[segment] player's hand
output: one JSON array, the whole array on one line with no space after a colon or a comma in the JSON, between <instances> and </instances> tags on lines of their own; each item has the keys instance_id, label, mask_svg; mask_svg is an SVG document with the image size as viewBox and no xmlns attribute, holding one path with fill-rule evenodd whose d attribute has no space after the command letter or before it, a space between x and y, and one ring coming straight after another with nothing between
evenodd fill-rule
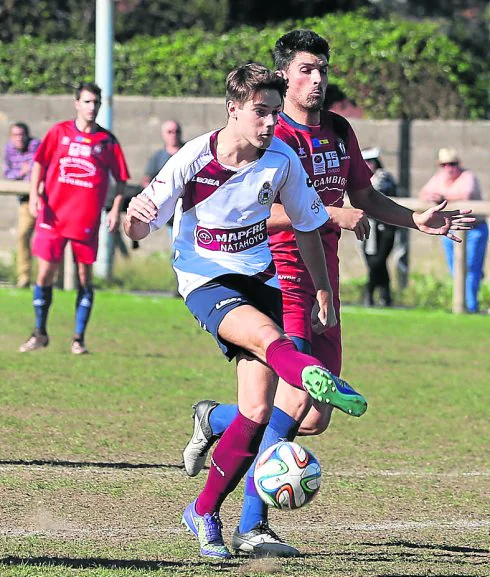
<instances>
[{"instance_id":1,"label":"player's hand","mask_svg":"<svg viewBox=\"0 0 490 577\"><path fill-rule=\"evenodd\" d=\"M321 334L330 328L333 327L337 324L337 320L335 310L333 304L332 294L323 290L317 292L317 299L313 306L311 316L312 330L317 334Z\"/></svg>"},{"instance_id":2,"label":"player's hand","mask_svg":"<svg viewBox=\"0 0 490 577\"><path fill-rule=\"evenodd\" d=\"M29 211L33 218L37 218L38 213L41 208L41 198L37 195L33 199L31 195L29 198Z\"/></svg>"},{"instance_id":3,"label":"player's hand","mask_svg":"<svg viewBox=\"0 0 490 577\"><path fill-rule=\"evenodd\" d=\"M353 231L355 234L357 239L361 241L369 238L370 230L369 221L363 210L352 208L326 207L329 213L332 221L343 229Z\"/></svg>"},{"instance_id":4,"label":"player's hand","mask_svg":"<svg viewBox=\"0 0 490 577\"><path fill-rule=\"evenodd\" d=\"M466 216L473 211L470 209L448 210L448 211L443 210L447 205L447 199L421 213L414 213L413 218L415 225L420 231L430 235L437 235L446 236L450 239L456 242L461 242L461 238L454 235L450 230L470 230L475 222L475 218Z\"/></svg>"},{"instance_id":5,"label":"player's hand","mask_svg":"<svg viewBox=\"0 0 490 577\"><path fill-rule=\"evenodd\" d=\"M115 210L111 209L107 215L107 219L106 221L109 232L112 233L118 229L120 220L120 215L118 210Z\"/></svg>"},{"instance_id":6,"label":"player's hand","mask_svg":"<svg viewBox=\"0 0 490 577\"><path fill-rule=\"evenodd\" d=\"M128 206L126 218L130 223L136 221L142 222L148 224L156 218L158 214L158 211L154 203L150 200L146 194L141 193L132 198Z\"/></svg>"}]
</instances>

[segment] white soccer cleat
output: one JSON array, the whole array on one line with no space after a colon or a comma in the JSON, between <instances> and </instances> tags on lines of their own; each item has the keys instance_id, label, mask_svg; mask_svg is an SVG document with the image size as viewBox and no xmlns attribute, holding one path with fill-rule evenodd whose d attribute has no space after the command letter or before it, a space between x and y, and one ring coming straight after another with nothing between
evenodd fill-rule
<instances>
[{"instance_id":1,"label":"white soccer cleat","mask_svg":"<svg viewBox=\"0 0 490 577\"><path fill-rule=\"evenodd\" d=\"M209 420L209 416L211 412L219 403L212 400L203 400L193 406L194 431L191 439L184 449L183 454L184 467L187 474L192 477L196 476L203 468L206 460L207 454L209 450L219 437L213 433Z\"/></svg>"},{"instance_id":2,"label":"white soccer cleat","mask_svg":"<svg viewBox=\"0 0 490 577\"><path fill-rule=\"evenodd\" d=\"M23 353L27 352L31 352L37 350L47 347L49 343L49 339L48 335L45 335L33 333L26 342L21 345L19 349L19 352Z\"/></svg>"},{"instance_id":3,"label":"white soccer cleat","mask_svg":"<svg viewBox=\"0 0 490 577\"><path fill-rule=\"evenodd\" d=\"M269 527L267 522L261 521L258 525L249 531L241 534L238 527L236 528L232 538L232 548L237 552L244 553L256 557L296 557L302 555L297 549L287 544Z\"/></svg>"}]
</instances>

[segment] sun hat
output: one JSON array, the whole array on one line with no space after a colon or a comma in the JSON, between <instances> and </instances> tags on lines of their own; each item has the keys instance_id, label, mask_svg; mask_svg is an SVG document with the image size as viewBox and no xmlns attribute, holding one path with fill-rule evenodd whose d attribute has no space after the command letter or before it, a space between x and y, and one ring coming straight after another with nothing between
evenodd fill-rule
<instances>
[{"instance_id":1,"label":"sun hat","mask_svg":"<svg viewBox=\"0 0 490 577\"><path fill-rule=\"evenodd\" d=\"M380 149L376 147L371 147L373 148L369 148L362 150L362 158L365 160L374 160L379 158L381 153Z\"/></svg>"},{"instance_id":2,"label":"sun hat","mask_svg":"<svg viewBox=\"0 0 490 577\"><path fill-rule=\"evenodd\" d=\"M459 158L457 150L453 148L441 148L438 153L438 158L439 164L446 164L459 163Z\"/></svg>"}]
</instances>

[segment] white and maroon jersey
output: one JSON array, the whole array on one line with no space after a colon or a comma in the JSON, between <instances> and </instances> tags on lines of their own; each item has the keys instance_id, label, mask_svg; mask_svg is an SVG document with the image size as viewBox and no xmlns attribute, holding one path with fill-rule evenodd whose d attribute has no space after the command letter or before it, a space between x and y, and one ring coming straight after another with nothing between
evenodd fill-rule
<instances>
[{"instance_id":1,"label":"white and maroon jersey","mask_svg":"<svg viewBox=\"0 0 490 577\"><path fill-rule=\"evenodd\" d=\"M345 119L331 112L322 113L320 126L309 126L298 124L282 112L275 130L275 135L292 148L304 167L315 189L325 206L343 207L345 192L362 190L369 187L372 174L362 157L355 133ZM283 231L271 235L270 240L271 249L280 278L299 279L312 282L299 253L293 231ZM329 268L336 262L340 229L332 223L328 223L320 230ZM345 130L345 138L334 131L333 123L342 124ZM282 196L275 201L282 201Z\"/></svg>"},{"instance_id":2,"label":"white and maroon jersey","mask_svg":"<svg viewBox=\"0 0 490 577\"><path fill-rule=\"evenodd\" d=\"M152 231L163 226L175 212L173 232L175 255L174 266L178 280L180 293L186 298L189 293L210 280L226 274L256 275L268 284L279 287L274 268L271 266L272 258L268 244L266 220L270 215L270 207L277 194L281 194L282 203L295 228L303 232L315 230L327 221L328 214L305 173L297 156L291 148L274 137L269 148L264 151L260 158L238 169L224 166L217 161L216 146L219 130L193 139L172 156L144 192L158 208L158 216L150 225Z\"/></svg>"},{"instance_id":3,"label":"white and maroon jersey","mask_svg":"<svg viewBox=\"0 0 490 577\"><path fill-rule=\"evenodd\" d=\"M124 182L128 180L129 174L122 149L113 134L96 124L96 131L91 133L82 132L77 128L74 119L53 125L38 148L35 159L44 168L45 194L44 205L38 217L37 225L43 228L54 228L62 237L90 242L98 232L101 214L107 194L110 172L116 181Z\"/></svg>"}]
</instances>

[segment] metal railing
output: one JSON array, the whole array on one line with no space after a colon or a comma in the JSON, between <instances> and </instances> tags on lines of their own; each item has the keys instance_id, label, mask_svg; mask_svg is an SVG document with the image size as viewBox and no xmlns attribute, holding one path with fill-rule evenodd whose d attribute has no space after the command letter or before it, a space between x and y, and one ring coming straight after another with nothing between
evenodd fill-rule
<instances>
[{"instance_id":1,"label":"metal railing","mask_svg":"<svg viewBox=\"0 0 490 577\"><path fill-rule=\"evenodd\" d=\"M454 256L453 297L452 309L454 313L464 313L465 309L466 249L466 232L458 231L464 242L455 245ZM471 208L474 214L482 215L488 218L490 214L490 201L459 201L449 203L447 209L462 208ZM29 193L29 182L0 179L0 194L11 195L23 195ZM74 288L75 284L76 273L70 247L68 245L65 253L63 273L63 286L68 289ZM430 207L430 204L413 197L397 197L395 202L413 210L424 210ZM126 190L131 194L138 193L141 189L141 185L128 183ZM345 206L350 206L347 197Z\"/></svg>"}]
</instances>

